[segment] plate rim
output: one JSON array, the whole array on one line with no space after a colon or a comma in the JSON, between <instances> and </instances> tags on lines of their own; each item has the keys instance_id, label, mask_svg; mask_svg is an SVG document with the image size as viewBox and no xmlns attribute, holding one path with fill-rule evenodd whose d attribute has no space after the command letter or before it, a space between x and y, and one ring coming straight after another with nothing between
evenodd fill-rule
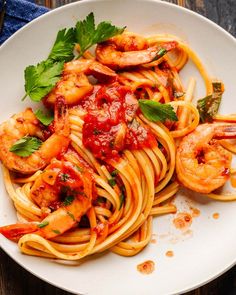
<instances>
[{"instance_id":1,"label":"plate rim","mask_svg":"<svg viewBox=\"0 0 236 295\"><path fill-rule=\"evenodd\" d=\"M111 2L115 0L84 0L77 2L69 3L49 11L33 20L25 25L7 39L0 47L0 54L3 49L14 39L16 35L21 34L25 30L26 30L36 23L41 21L41 19L46 18L50 18L51 15L56 14L60 11L65 9L69 6L77 6L84 5L84 3L95 2ZM161 0L132 0L139 2L148 2L157 3L162 6L170 7L177 10L182 11L195 17L208 24L225 35L229 39L234 42L236 47L236 38L230 33L215 22L200 14L187 8L179 6L173 3L160 1ZM33 271L29 267L24 265L22 261L17 261L13 253L7 251L7 249L3 248L2 238L0 238L0 248L12 259L19 265L28 272L33 275L45 282L53 286L61 289L70 293L80 295L85 294L72 291L61 285L51 282L47 278L37 274ZM202 280L197 284L193 286L187 286L179 292L175 292L170 294L182 294L190 291L200 287L212 281L220 276L225 273L236 265L236 254L235 256L235 260L231 263L224 267L220 270L216 271L214 275ZM126 0L119 0L119 2L126 2Z\"/></svg>"}]
</instances>

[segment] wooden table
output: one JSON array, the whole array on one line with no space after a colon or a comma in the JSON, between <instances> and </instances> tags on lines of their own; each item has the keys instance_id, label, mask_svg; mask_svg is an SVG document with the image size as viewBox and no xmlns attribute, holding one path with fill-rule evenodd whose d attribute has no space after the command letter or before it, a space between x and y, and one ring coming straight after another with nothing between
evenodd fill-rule
<instances>
[{"instance_id":1,"label":"wooden table","mask_svg":"<svg viewBox=\"0 0 236 295\"><path fill-rule=\"evenodd\" d=\"M50 285L30 274L17 264L0 249L0 295L58 295L70 295L71 293L66 292ZM236 0L209 0L183 1L171 0L167 2L177 3L195 11L207 17L220 25L233 35L236 36ZM186 293L186 295L216 295L220 294L227 295L236 295L236 266L218 278L204 286L193 291ZM60 6L67 3L75 2L75 0L36 0L36 2L42 5L49 5L53 8Z\"/></svg>"}]
</instances>

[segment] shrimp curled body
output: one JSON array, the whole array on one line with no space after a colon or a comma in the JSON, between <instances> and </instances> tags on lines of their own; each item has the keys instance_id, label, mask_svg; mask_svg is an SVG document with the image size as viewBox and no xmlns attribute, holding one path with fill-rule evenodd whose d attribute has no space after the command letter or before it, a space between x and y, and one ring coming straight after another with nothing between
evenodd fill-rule
<instances>
[{"instance_id":1,"label":"shrimp curled body","mask_svg":"<svg viewBox=\"0 0 236 295\"><path fill-rule=\"evenodd\" d=\"M127 32L120 35L116 36L102 43L97 45L96 52L96 57L100 63L108 66L113 69L121 69L127 67L136 66L144 64L151 62L156 58L158 58L158 53L160 49L164 49L168 51L176 47L177 43L176 41L160 44L149 47L146 38L129 32Z\"/></svg>"},{"instance_id":2,"label":"shrimp curled body","mask_svg":"<svg viewBox=\"0 0 236 295\"><path fill-rule=\"evenodd\" d=\"M65 63L62 75L62 77L50 93L45 97L44 102L46 105L50 106L54 105L56 100L58 96L64 97L65 101L68 105L73 105L77 104L80 100L88 94L92 92L93 86L89 81L87 76L92 75L99 80L105 81L106 80L113 80L116 78L116 74L114 71L107 67L92 59L80 59Z\"/></svg>"},{"instance_id":3,"label":"shrimp curled body","mask_svg":"<svg viewBox=\"0 0 236 295\"><path fill-rule=\"evenodd\" d=\"M45 141L44 141L39 149L27 157L21 157L10 151L10 148L20 139L25 136L35 136L41 139L44 137L39 120L35 116L32 109L28 108L24 111L13 116L11 118L0 125L0 159L5 166L10 170L24 174L30 174L35 172L40 169L44 168L50 161L54 157L55 157L68 147L70 141L69 138L69 131L68 118L67 110L63 113L61 105L60 108L60 117L56 108L55 111L55 132Z\"/></svg>"},{"instance_id":4,"label":"shrimp curled body","mask_svg":"<svg viewBox=\"0 0 236 295\"><path fill-rule=\"evenodd\" d=\"M228 151L224 149L216 139L229 138L236 138L236 124L218 123L207 123L198 126L194 131L183 138L177 150L176 161L176 170L179 181L186 187L194 191L202 193L209 193L218 188L224 185L229 178L229 171L232 158L232 154Z\"/></svg>"},{"instance_id":5,"label":"shrimp curled body","mask_svg":"<svg viewBox=\"0 0 236 295\"><path fill-rule=\"evenodd\" d=\"M82 216L86 214L90 207L91 207L94 187L91 173L84 168L82 173L78 170L76 165L69 162L64 159L60 161L53 159L49 165L41 175L39 175L30 192L32 199L34 199L41 208L46 208L43 206L49 206L48 209L53 207L55 208L48 210L55 210L49 213L46 217L42 219L40 224L36 224L35 222L22 223L18 223L0 227L0 233L9 239L17 241L24 235L30 233L34 233L47 239L51 239L66 232L77 224L80 220ZM57 206L53 205L55 201L59 204Z\"/></svg>"}]
</instances>

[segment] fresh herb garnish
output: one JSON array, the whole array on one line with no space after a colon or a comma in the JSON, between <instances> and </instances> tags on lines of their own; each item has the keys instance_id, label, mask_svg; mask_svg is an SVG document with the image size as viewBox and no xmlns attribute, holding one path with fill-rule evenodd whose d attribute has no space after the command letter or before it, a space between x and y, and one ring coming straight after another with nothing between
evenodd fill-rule
<instances>
[{"instance_id":1,"label":"fresh herb garnish","mask_svg":"<svg viewBox=\"0 0 236 295\"><path fill-rule=\"evenodd\" d=\"M74 201L75 197L73 196L69 196L67 197L66 197L63 203L64 206L68 206L69 205Z\"/></svg>"},{"instance_id":2,"label":"fresh herb garnish","mask_svg":"<svg viewBox=\"0 0 236 295\"><path fill-rule=\"evenodd\" d=\"M49 222L48 221L44 221L36 226L40 227L38 228L43 228L49 224Z\"/></svg>"},{"instance_id":3,"label":"fresh herb garnish","mask_svg":"<svg viewBox=\"0 0 236 295\"><path fill-rule=\"evenodd\" d=\"M74 216L71 212L67 211L67 213L71 218L74 222L75 221L75 217Z\"/></svg>"},{"instance_id":4,"label":"fresh herb garnish","mask_svg":"<svg viewBox=\"0 0 236 295\"><path fill-rule=\"evenodd\" d=\"M98 129L94 128L93 133L95 135L99 135L101 133Z\"/></svg>"},{"instance_id":5,"label":"fresh herb garnish","mask_svg":"<svg viewBox=\"0 0 236 295\"><path fill-rule=\"evenodd\" d=\"M145 117L149 120L155 122L159 121L163 122L168 119L168 120L173 121L178 121L178 119L174 110L172 106L168 104L164 104L154 101L150 100L146 100L140 99L139 101L139 105L142 112Z\"/></svg>"},{"instance_id":6,"label":"fresh herb garnish","mask_svg":"<svg viewBox=\"0 0 236 295\"><path fill-rule=\"evenodd\" d=\"M39 149L42 143L43 142L39 139L35 137L32 137L27 136L23 137L17 141L15 143L10 149L9 151L14 153L19 156L23 157L27 157L29 156L37 150Z\"/></svg>"},{"instance_id":7,"label":"fresh herb garnish","mask_svg":"<svg viewBox=\"0 0 236 295\"><path fill-rule=\"evenodd\" d=\"M155 61L164 56L167 52L168 51L164 48L160 48L157 52L155 56L152 61Z\"/></svg>"},{"instance_id":8,"label":"fresh herb garnish","mask_svg":"<svg viewBox=\"0 0 236 295\"><path fill-rule=\"evenodd\" d=\"M76 41L79 43L80 47L80 52L78 57L81 57L85 51L91 47L92 45L103 42L112 37L119 34L122 34L125 28L126 27L120 28L112 25L110 22L104 21L100 23L95 27L94 13L90 13L86 18L86 19L82 21L78 21L76 25Z\"/></svg>"},{"instance_id":9,"label":"fresh herb garnish","mask_svg":"<svg viewBox=\"0 0 236 295\"><path fill-rule=\"evenodd\" d=\"M111 172L111 176L114 177L118 175L118 170L116 169Z\"/></svg>"},{"instance_id":10,"label":"fresh herb garnish","mask_svg":"<svg viewBox=\"0 0 236 295\"><path fill-rule=\"evenodd\" d=\"M69 29L63 29L59 31L57 35L56 40L50 53L48 57L48 59L54 62L62 61L65 62L72 60L74 57L73 51L76 40L75 37L75 31L74 27Z\"/></svg>"},{"instance_id":11,"label":"fresh herb garnish","mask_svg":"<svg viewBox=\"0 0 236 295\"><path fill-rule=\"evenodd\" d=\"M123 204L124 204L125 196L125 188L123 185L121 188L120 202L119 211L121 209Z\"/></svg>"},{"instance_id":12,"label":"fresh herb garnish","mask_svg":"<svg viewBox=\"0 0 236 295\"><path fill-rule=\"evenodd\" d=\"M79 172L83 172L83 168L82 168L77 165L76 164L76 168Z\"/></svg>"},{"instance_id":13,"label":"fresh herb garnish","mask_svg":"<svg viewBox=\"0 0 236 295\"><path fill-rule=\"evenodd\" d=\"M53 230L51 231L55 233L59 235L62 233L58 230Z\"/></svg>"},{"instance_id":14,"label":"fresh herb garnish","mask_svg":"<svg viewBox=\"0 0 236 295\"><path fill-rule=\"evenodd\" d=\"M120 202L119 211L121 209L125 199L125 195L122 193L121 192L120 198Z\"/></svg>"},{"instance_id":15,"label":"fresh herb garnish","mask_svg":"<svg viewBox=\"0 0 236 295\"><path fill-rule=\"evenodd\" d=\"M60 176L61 181L65 182L69 179L69 175L66 173L61 173Z\"/></svg>"},{"instance_id":16,"label":"fresh herb garnish","mask_svg":"<svg viewBox=\"0 0 236 295\"><path fill-rule=\"evenodd\" d=\"M164 48L161 48L157 53L158 56L160 57L164 56L167 52L168 51Z\"/></svg>"},{"instance_id":17,"label":"fresh herb garnish","mask_svg":"<svg viewBox=\"0 0 236 295\"><path fill-rule=\"evenodd\" d=\"M109 185L113 187L116 185L116 181L114 177L112 177L112 178L108 180Z\"/></svg>"},{"instance_id":18,"label":"fresh herb garnish","mask_svg":"<svg viewBox=\"0 0 236 295\"><path fill-rule=\"evenodd\" d=\"M207 122L212 122L214 117L217 113L221 102L223 91L222 83L220 82L213 82L212 84L213 90L212 94L205 97L197 101L197 106L200 116L201 121L202 123Z\"/></svg>"},{"instance_id":19,"label":"fresh herb garnish","mask_svg":"<svg viewBox=\"0 0 236 295\"><path fill-rule=\"evenodd\" d=\"M38 109L35 113L35 115L42 124L46 126L50 125L53 120L54 120L54 116L51 114L45 114L42 110Z\"/></svg>"},{"instance_id":20,"label":"fresh herb garnish","mask_svg":"<svg viewBox=\"0 0 236 295\"><path fill-rule=\"evenodd\" d=\"M28 95L33 101L38 102L48 94L59 80L63 69L64 62L68 62L74 58L73 50L76 42L80 44L80 52L78 58L82 56L84 52L93 45L104 41L123 32L125 28L121 28L111 25L111 23L104 21L98 24L97 28L95 27L94 14L90 13L84 21L78 21L75 28L63 29L58 32L56 39L47 59L34 66L34 65L28 66L25 70L25 91L26 93L22 99L23 101Z\"/></svg>"},{"instance_id":21,"label":"fresh herb garnish","mask_svg":"<svg viewBox=\"0 0 236 295\"><path fill-rule=\"evenodd\" d=\"M44 61L35 66L31 65L26 68L25 71L25 90L26 94L25 95L22 99L23 101L29 94L29 96L33 101L38 102L45 96L49 93L59 79L62 71L64 62L58 62L54 63L50 61Z\"/></svg>"}]
</instances>

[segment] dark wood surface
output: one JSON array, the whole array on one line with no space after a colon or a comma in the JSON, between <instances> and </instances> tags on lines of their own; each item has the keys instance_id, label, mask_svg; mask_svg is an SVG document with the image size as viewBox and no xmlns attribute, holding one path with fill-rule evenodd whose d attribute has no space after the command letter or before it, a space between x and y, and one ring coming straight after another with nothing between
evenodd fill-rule
<instances>
[{"instance_id":1,"label":"dark wood surface","mask_svg":"<svg viewBox=\"0 0 236 295\"><path fill-rule=\"evenodd\" d=\"M66 295L70 295L71 293L66 292L50 285L30 274L17 264L0 249L0 295ZM236 0L199 0L193 1L189 0L183 1L171 0L167 2L183 4L188 8L205 16L218 24L236 37ZM236 266L213 281L193 291L187 293L184 295L236 295ZM49 1L45 0L36 0L37 3L42 5L50 2L53 8L71 2L75 2L75 0L53 0Z\"/></svg>"}]
</instances>

